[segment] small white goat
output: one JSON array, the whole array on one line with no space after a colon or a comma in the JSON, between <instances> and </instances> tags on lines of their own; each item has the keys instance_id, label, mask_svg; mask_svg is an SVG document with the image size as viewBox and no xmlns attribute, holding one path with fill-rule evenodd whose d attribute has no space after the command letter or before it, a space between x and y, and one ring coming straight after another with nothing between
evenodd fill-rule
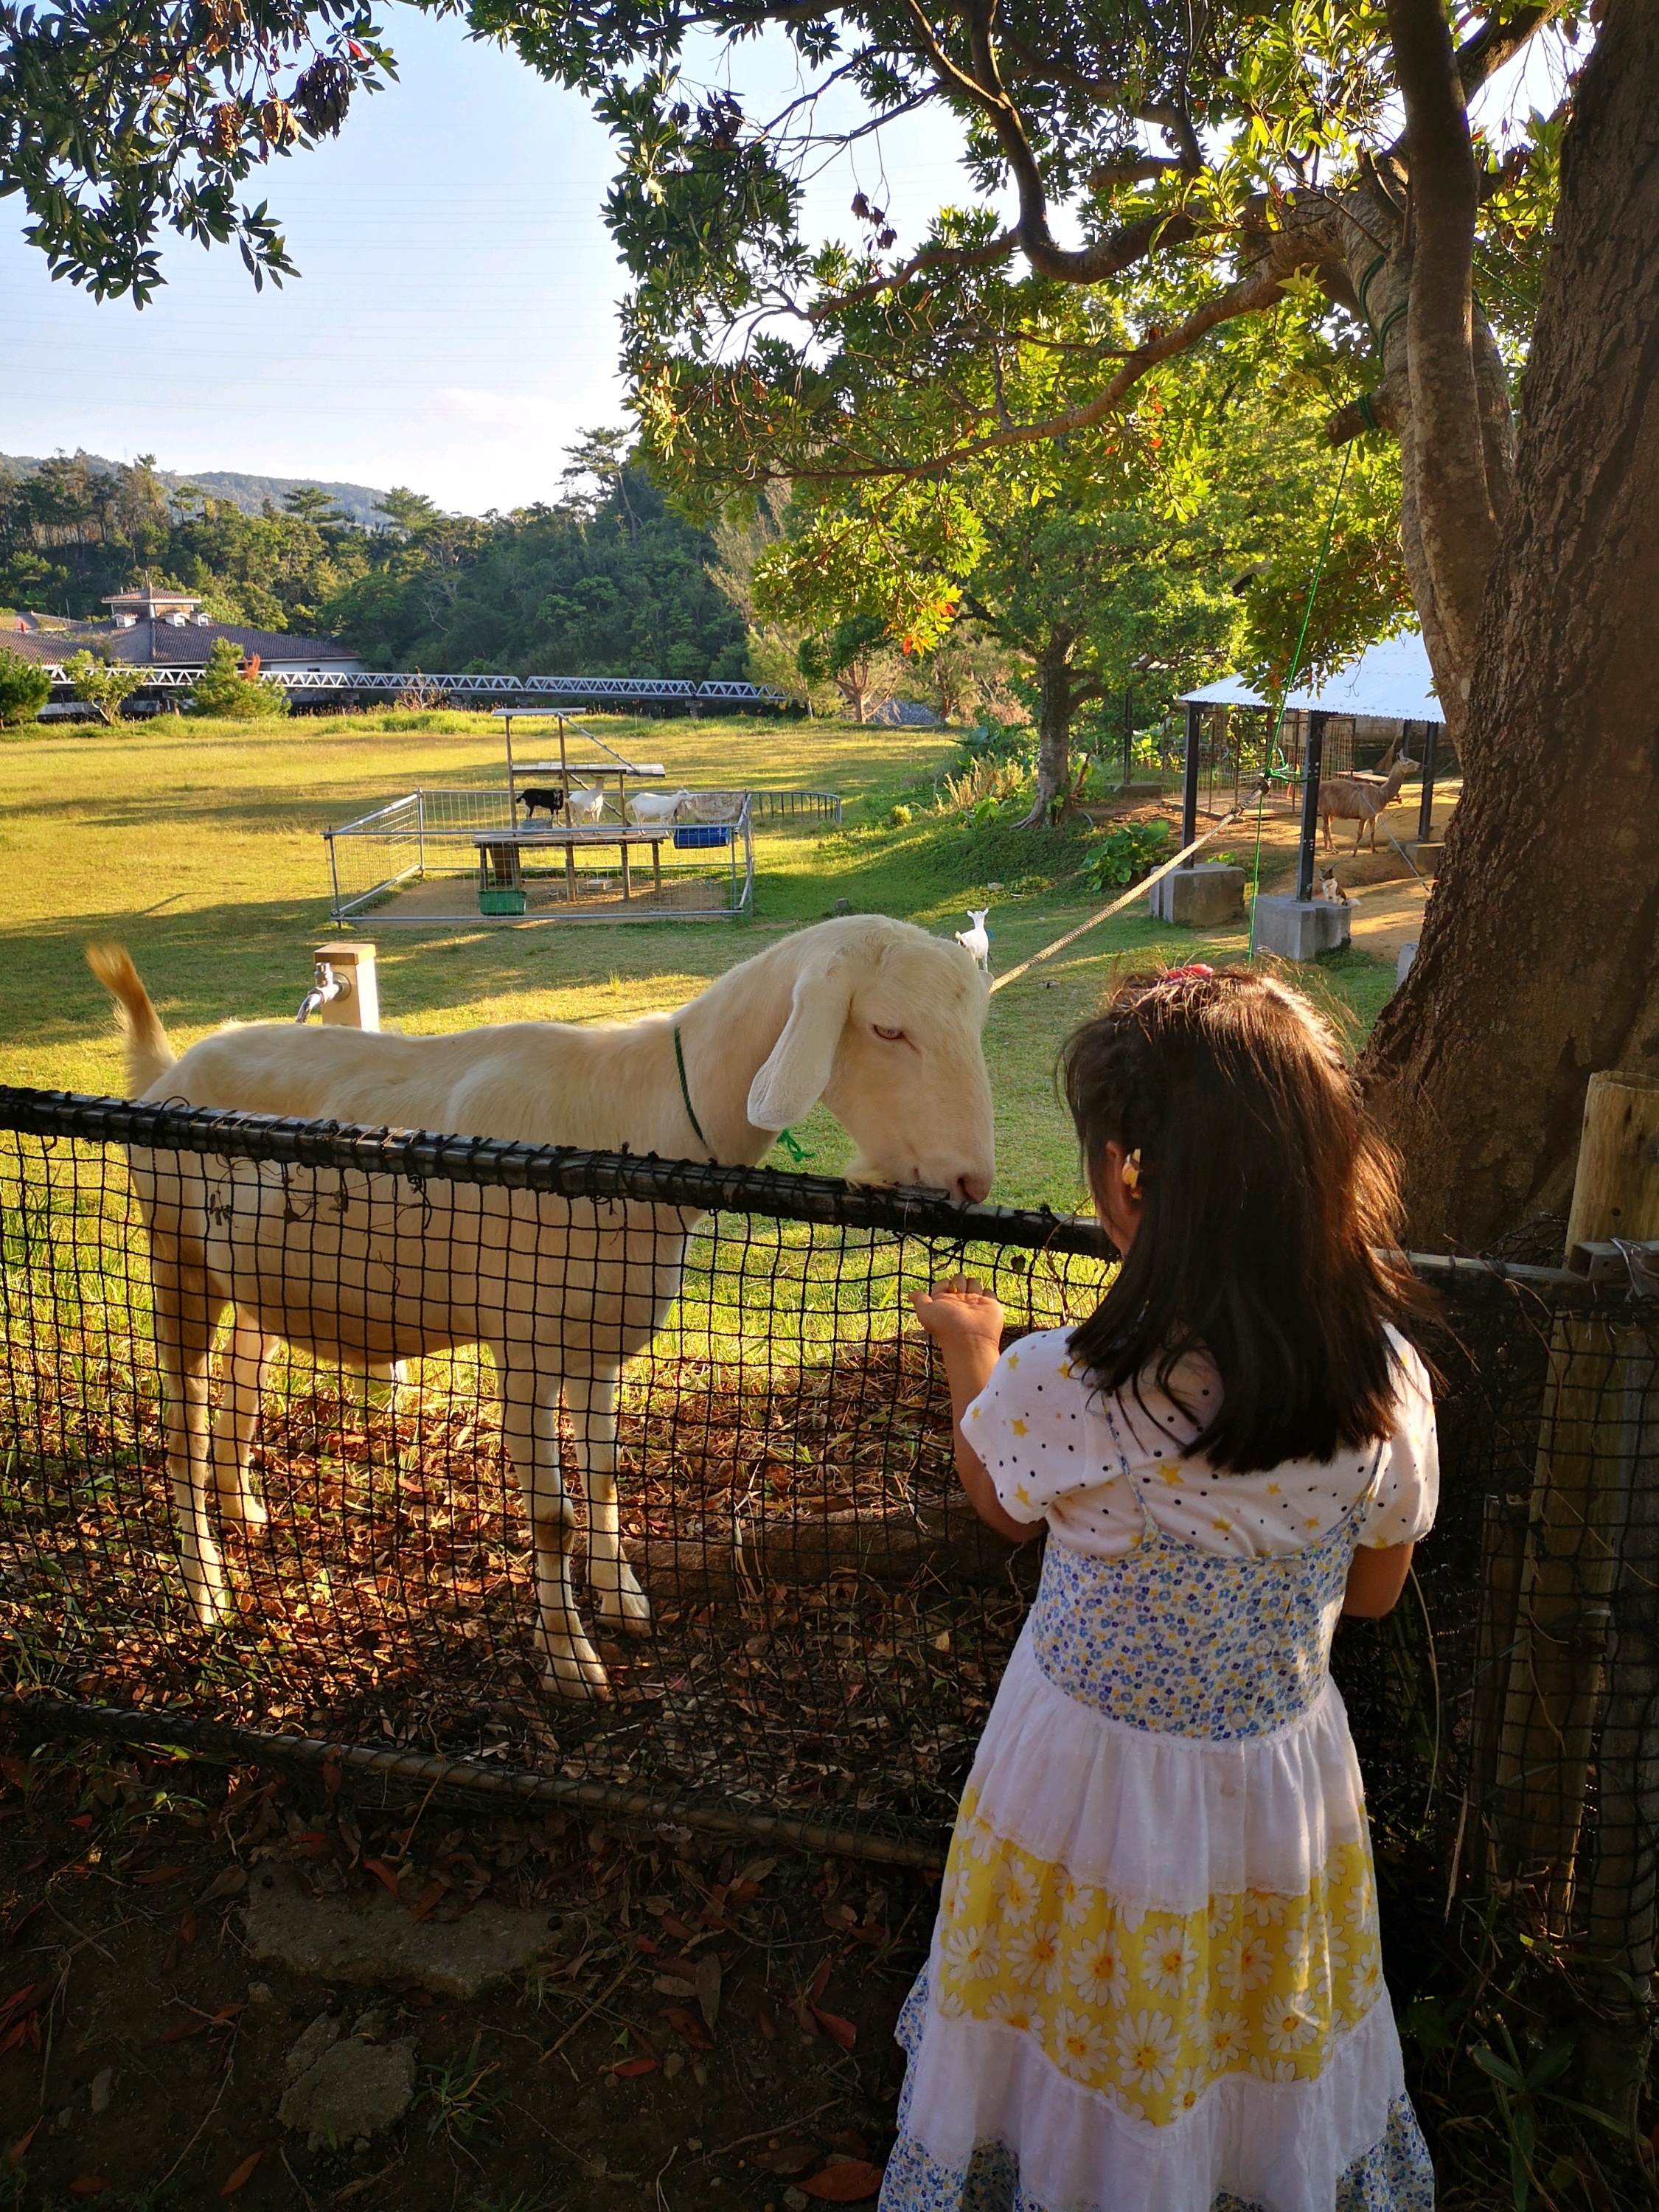
<instances>
[{"instance_id":1,"label":"small white goat","mask_svg":"<svg viewBox=\"0 0 1659 2212\"><path fill-rule=\"evenodd\" d=\"M566 796L567 818L574 823L579 822L597 824L601 821L605 805L605 795L602 787L585 788L573 786L568 789Z\"/></svg>"},{"instance_id":2,"label":"small white goat","mask_svg":"<svg viewBox=\"0 0 1659 2212\"><path fill-rule=\"evenodd\" d=\"M689 790L683 787L675 793L636 793L627 801L629 818L636 824L671 822L685 818L690 815L692 795Z\"/></svg>"},{"instance_id":3,"label":"small white goat","mask_svg":"<svg viewBox=\"0 0 1659 2212\"><path fill-rule=\"evenodd\" d=\"M678 1293L692 1210L430 1181L420 1194L394 1176L134 1148L131 1165L150 1242L157 1348L164 1381L164 1447L185 1581L198 1620L210 1626L233 1607L215 1520L259 1523L267 1517L247 1473L268 1362L283 1339L349 1366L382 1370L392 1362L481 1340L494 1355L507 1449L523 1492L535 1547L538 1629L549 1686L576 1698L604 1692L605 1672L586 1635L571 1584L574 1520L557 1445L561 1399L568 1411L588 1503L588 1582L603 1619L643 1632L650 1607L622 1553L616 1486L616 1390L622 1361L646 1346ZM234 1026L204 1038L178 1059L125 950L94 946L88 958L121 1010L131 1095L212 1108L616 1151L751 1165L822 1097L857 1142L853 1181L937 1186L975 1201L988 1194L994 1161L991 1102L981 1041L989 993L962 951L909 925L872 915L827 921L785 939L722 976L679 1011L616 1028L527 1022L425 1038L288 1023ZM210 1415L211 1348L227 1307L233 1313L217 1423Z\"/></svg>"},{"instance_id":4,"label":"small white goat","mask_svg":"<svg viewBox=\"0 0 1659 2212\"><path fill-rule=\"evenodd\" d=\"M990 936L986 926L988 909L967 909L972 927L968 931L956 933L955 941L970 954L981 971L988 974Z\"/></svg>"}]
</instances>

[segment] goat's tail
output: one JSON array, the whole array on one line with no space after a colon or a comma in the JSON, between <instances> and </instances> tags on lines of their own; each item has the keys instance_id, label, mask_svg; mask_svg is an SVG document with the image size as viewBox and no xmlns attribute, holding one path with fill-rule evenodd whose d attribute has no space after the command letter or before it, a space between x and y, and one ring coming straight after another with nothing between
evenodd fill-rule
<instances>
[{"instance_id":1,"label":"goat's tail","mask_svg":"<svg viewBox=\"0 0 1659 2212\"><path fill-rule=\"evenodd\" d=\"M118 1018L125 1044L129 1096L140 1097L174 1064L176 1057L161 1020L125 946L113 944L88 945L86 955L91 971L117 1001Z\"/></svg>"}]
</instances>

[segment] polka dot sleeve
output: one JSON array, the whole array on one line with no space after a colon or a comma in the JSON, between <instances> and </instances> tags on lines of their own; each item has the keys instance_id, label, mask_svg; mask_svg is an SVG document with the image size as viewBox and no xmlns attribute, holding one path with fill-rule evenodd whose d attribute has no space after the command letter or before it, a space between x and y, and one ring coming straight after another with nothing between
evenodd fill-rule
<instances>
[{"instance_id":1,"label":"polka dot sleeve","mask_svg":"<svg viewBox=\"0 0 1659 2212\"><path fill-rule=\"evenodd\" d=\"M1003 1354L984 1390L963 1413L963 1435L990 1474L1000 1504L1011 1518L1029 1523L1041 1521L1054 1501L1086 1481L1099 1482L1100 1469L1086 1464L1082 1414L1085 1393L1067 1359L1066 1328L1028 1334Z\"/></svg>"},{"instance_id":2,"label":"polka dot sleeve","mask_svg":"<svg viewBox=\"0 0 1659 2212\"><path fill-rule=\"evenodd\" d=\"M1384 1448L1376 1496L1365 1518L1362 1540L1367 1547L1382 1548L1421 1540L1431 1528L1437 1508L1439 1477L1437 1439L1431 1385L1423 1361L1413 1347L1390 1328L1389 1336L1401 1363L1395 1428Z\"/></svg>"}]
</instances>

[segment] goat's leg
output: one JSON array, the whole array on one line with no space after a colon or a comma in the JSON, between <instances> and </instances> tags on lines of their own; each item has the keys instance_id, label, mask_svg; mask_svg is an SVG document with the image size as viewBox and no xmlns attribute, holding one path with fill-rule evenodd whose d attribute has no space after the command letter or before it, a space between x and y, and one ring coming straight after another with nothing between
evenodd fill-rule
<instances>
[{"instance_id":1,"label":"goat's leg","mask_svg":"<svg viewBox=\"0 0 1659 2212\"><path fill-rule=\"evenodd\" d=\"M557 1437L557 1387L539 1378L532 1364L509 1365L506 1349L496 1346L504 1437L521 1488L531 1527L536 1564L538 1646L545 1657L544 1686L562 1696L581 1698L605 1694L608 1686L605 1667L586 1637L574 1595L570 1565L576 1518L562 1477Z\"/></svg>"},{"instance_id":2,"label":"goat's leg","mask_svg":"<svg viewBox=\"0 0 1659 2212\"><path fill-rule=\"evenodd\" d=\"M222 1521L245 1527L261 1526L267 1522L267 1510L249 1480L249 1459L269 1364L280 1340L266 1334L254 1320L235 1310L232 1334L222 1360L225 1385L212 1439L213 1485Z\"/></svg>"},{"instance_id":3,"label":"goat's leg","mask_svg":"<svg viewBox=\"0 0 1659 2212\"><path fill-rule=\"evenodd\" d=\"M163 1386L163 1433L165 1458L186 1591L200 1626L212 1629L232 1613L231 1595L210 1512L212 1473L209 1398L210 1348L216 1320L204 1293L192 1291L186 1298L168 1295L169 1286L156 1283L156 1340Z\"/></svg>"},{"instance_id":4,"label":"goat's leg","mask_svg":"<svg viewBox=\"0 0 1659 2212\"><path fill-rule=\"evenodd\" d=\"M1322 817L1325 849L1328 851L1332 848L1333 842L1332 816L1326 812Z\"/></svg>"},{"instance_id":5,"label":"goat's leg","mask_svg":"<svg viewBox=\"0 0 1659 2212\"><path fill-rule=\"evenodd\" d=\"M634 1573L622 1556L617 1485L616 1370L610 1368L586 1376L566 1376L563 1390L584 1474L588 1513L588 1581L603 1620L636 1635L649 1632L650 1605Z\"/></svg>"}]
</instances>

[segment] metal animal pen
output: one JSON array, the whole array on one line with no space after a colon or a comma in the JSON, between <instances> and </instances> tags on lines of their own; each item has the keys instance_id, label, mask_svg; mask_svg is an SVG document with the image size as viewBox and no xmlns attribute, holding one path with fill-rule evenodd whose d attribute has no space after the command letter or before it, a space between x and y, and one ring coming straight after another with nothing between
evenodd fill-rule
<instances>
[{"instance_id":1,"label":"metal animal pen","mask_svg":"<svg viewBox=\"0 0 1659 2212\"><path fill-rule=\"evenodd\" d=\"M925 1863L938 1857L971 1752L1035 1583L1036 1547L1014 1553L979 1524L953 1481L942 1378L908 1316L907 1290L965 1262L996 1289L1015 1331L1080 1316L1101 1293L1109 1258L1092 1223L802 1176L11 1091L0 1092L6 1481L0 1492L0 1622L11 1687L74 1726L273 1757L325 1738L347 1763ZM1382 1856L1443 1906L1500 1911L1640 1978L1651 1970L1659 1805L1659 1687L1652 1595L1659 1569L1659 1284L1633 1255L1599 1285L1553 1270L1420 1258L1443 1308L1424 1346L1441 1371L1442 1512L1404 1603L1386 1622L1346 1624L1336 1648ZM615 1696L585 1706L540 1692L525 1526L503 1453L489 1361L467 1351L427 1359L400 1388L294 1352L281 1361L263 1404L253 1462L270 1518L232 1542L240 1612L207 1634L187 1607L163 1475L149 1273L123 1146L204 1163L229 1200L318 1221L368 1176L397 1206L453 1223L455 1193L526 1192L568 1221L690 1232L682 1291L652 1344L625 1367L620 1403L624 1546L654 1606L647 1638L605 1648Z\"/></svg>"},{"instance_id":2,"label":"metal animal pen","mask_svg":"<svg viewBox=\"0 0 1659 2212\"><path fill-rule=\"evenodd\" d=\"M1319 719L1324 732L1321 772L1325 776L1377 773L1389 750L1389 738L1368 731L1364 718L1301 708L1285 711L1274 760L1270 760L1275 714L1270 707L1192 705L1187 708L1184 729L1170 725L1166 757L1183 769L1189 748L1195 745L1201 809L1211 815L1237 806L1270 767L1269 805L1299 805L1311 721ZM1443 725L1406 720L1403 741L1420 763L1404 787L1420 795L1426 774L1429 782L1461 775L1455 747Z\"/></svg>"},{"instance_id":3,"label":"metal animal pen","mask_svg":"<svg viewBox=\"0 0 1659 2212\"><path fill-rule=\"evenodd\" d=\"M690 918L729 917L751 910L753 896L755 823L840 823L842 803L835 793L801 790L699 793L700 799L725 809L728 842L711 847L674 843L674 823L661 829L661 892L623 896L617 829L577 832L574 867L566 869L565 837L526 833L513 841L533 857L527 871L526 921L598 920L612 921L672 915ZM324 831L330 855L331 918L338 926L374 913L377 927L478 921L479 841L523 831L503 787L414 791L354 821ZM416 884L434 887L422 900L406 896ZM573 872L577 897L568 896Z\"/></svg>"}]
</instances>

